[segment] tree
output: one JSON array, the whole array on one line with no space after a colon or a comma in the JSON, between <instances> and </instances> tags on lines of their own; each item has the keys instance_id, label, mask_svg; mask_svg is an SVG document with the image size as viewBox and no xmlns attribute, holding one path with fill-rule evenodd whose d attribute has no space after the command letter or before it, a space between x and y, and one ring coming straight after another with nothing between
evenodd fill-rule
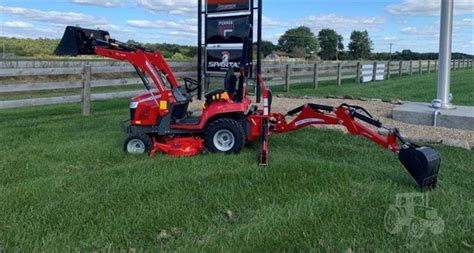
<instances>
[{"instance_id":1,"label":"tree","mask_svg":"<svg viewBox=\"0 0 474 253\"><path fill-rule=\"evenodd\" d=\"M175 53L172 57L173 60L176 60L180 61L185 60L185 59L184 55L178 52L179 53Z\"/></svg>"},{"instance_id":2,"label":"tree","mask_svg":"<svg viewBox=\"0 0 474 253\"><path fill-rule=\"evenodd\" d=\"M271 54L276 48L276 47L271 41L267 41L263 40L261 43L261 48L262 56L265 57Z\"/></svg>"},{"instance_id":3,"label":"tree","mask_svg":"<svg viewBox=\"0 0 474 253\"><path fill-rule=\"evenodd\" d=\"M337 59L337 57L338 53L344 49L343 41L343 37L341 35L337 34L337 32L331 29L323 29L318 33L318 37L320 48L320 55L321 59L326 60L332 60Z\"/></svg>"},{"instance_id":4,"label":"tree","mask_svg":"<svg viewBox=\"0 0 474 253\"><path fill-rule=\"evenodd\" d=\"M349 46L348 44L350 54L353 59L361 59L365 58L366 59L370 58L372 49L373 43L369 37L368 31L364 30L366 31L354 31L351 33Z\"/></svg>"},{"instance_id":5,"label":"tree","mask_svg":"<svg viewBox=\"0 0 474 253\"><path fill-rule=\"evenodd\" d=\"M297 47L295 47L291 50L290 55L294 58L305 58L307 55L305 51L306 50L302 50L304 49Z\"/></svg>"},{"instance_id":6,"label":"tree","mask_svg":"<svg viewBox=\"0 0 474 253\"><path fill-rule=\"evenodd\" d=\"M306 54L312 55L317 51L318 47L318 42L314 34L309 27L302 26L287 30L280 38L278 44L279 48L284 51L289 53L296 47L303 49Z\"/></svg>"}]
</instances>

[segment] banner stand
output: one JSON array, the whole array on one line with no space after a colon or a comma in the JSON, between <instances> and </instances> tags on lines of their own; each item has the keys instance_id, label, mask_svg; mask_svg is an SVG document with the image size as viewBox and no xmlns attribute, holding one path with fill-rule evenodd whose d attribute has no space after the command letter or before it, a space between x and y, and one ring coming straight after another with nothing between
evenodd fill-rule
<instances>
[{"instance_id":1,"label":"banner stand","mask_svg":"<svg viewBox=\"0 0 474 253\"><path fill-rule=\"evenodd\" d=\"M208 91L210 78L215 77L223 77L229 68L233 68L238 73L241 58L244 39L248 37L257 48L256 71L253 71L254 67L252 63L249 79L256 80L255 84L257 100L259 103L261 95L260 86L257 76L261 73L261 63L262 9L262 0L198 0L198 43L197 47L198 53L197 58L198 82L200 85L198 91L198 99L201 100L204 94ZM254 38L254 12L257 11L257 37L256 44Z\"/></svg>"}]
</instances>

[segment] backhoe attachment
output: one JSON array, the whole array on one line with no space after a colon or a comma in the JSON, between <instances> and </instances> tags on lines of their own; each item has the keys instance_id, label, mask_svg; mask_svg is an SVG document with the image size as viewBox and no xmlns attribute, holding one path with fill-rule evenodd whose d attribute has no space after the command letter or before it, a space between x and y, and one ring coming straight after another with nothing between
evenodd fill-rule
<instances>
[{"instance_id":1,"label":"backhoe attachment","mask_svg":"<svg viewBox=\"0 0 474 253\"><path fill-rule=\"evenodd\" d=\"M358 106L343 104L337 107L315 104L306 104L288 112L287 114L275 113L270 114L270 132L277 133L283 133L297 130L312 125L342 125L353 135L360 135L395 153L397 153L401 162L420 187L424 189L432 189L436 187L441 158L438 152L434 149L430 147L413 144L405 140L400 134L398 129L385 126L376 118L363 108ZM388 133L386 136L379 133L367 125L380 129L385 129ZM269 155L265 153L265 159Z\"/></svg>"}]
</instances>

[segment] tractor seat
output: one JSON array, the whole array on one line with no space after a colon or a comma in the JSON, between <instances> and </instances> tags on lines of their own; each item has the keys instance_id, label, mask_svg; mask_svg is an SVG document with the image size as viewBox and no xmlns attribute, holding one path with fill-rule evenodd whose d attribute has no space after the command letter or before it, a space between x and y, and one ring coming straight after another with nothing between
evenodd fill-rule
<instances>
[{"instance_id":1,"label":"tractor seat","mask_svg":"<svg viewBox=\"0 0 474 253\"><path fill-rule=\"evenodd\" d=\"M208 105L215 101L226 101L234 98L236 92L236 88L237 78L235 75L233 68L230 68L227 72L224 81L224 89L220 89L208 92L205 96L206 100L206 104Z\"/></svg>"}]
</instances>

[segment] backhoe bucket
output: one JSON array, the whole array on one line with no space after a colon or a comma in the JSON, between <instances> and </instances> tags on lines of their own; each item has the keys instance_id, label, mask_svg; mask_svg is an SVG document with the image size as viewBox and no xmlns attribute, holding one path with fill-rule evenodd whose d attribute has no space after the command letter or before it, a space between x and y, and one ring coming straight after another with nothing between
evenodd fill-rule
<instances>
[{"instance_id":1,"label":"backhoe bucket","mask_svg":"<svg viewBox=\"0 0 474 253\"><path fill-rule=\"evenodd\" d=\"M412 176L421 188L426 189L435 189L437 182L437 178L441 162L441 158L438 152L434 149L430 147L410 147L400 150L399 154L399 158L401 162Z\"/></svg>"},{"instance_id":2,"label":"backhoe bucket","mask_svg":"<svg viewBox=\"0 0 474 253\"><path fill-rule=\"evenodd\" d=\"M93 48L96 43L96 39L104 41L108 40L110 36L108 32L100 30L96 30L81 28L80 27L68 26L65 31L64 35L55 51L54 50L55 55L62 56L93 55L94 53L94 48Z\"/></svg>"}]
</instances>

